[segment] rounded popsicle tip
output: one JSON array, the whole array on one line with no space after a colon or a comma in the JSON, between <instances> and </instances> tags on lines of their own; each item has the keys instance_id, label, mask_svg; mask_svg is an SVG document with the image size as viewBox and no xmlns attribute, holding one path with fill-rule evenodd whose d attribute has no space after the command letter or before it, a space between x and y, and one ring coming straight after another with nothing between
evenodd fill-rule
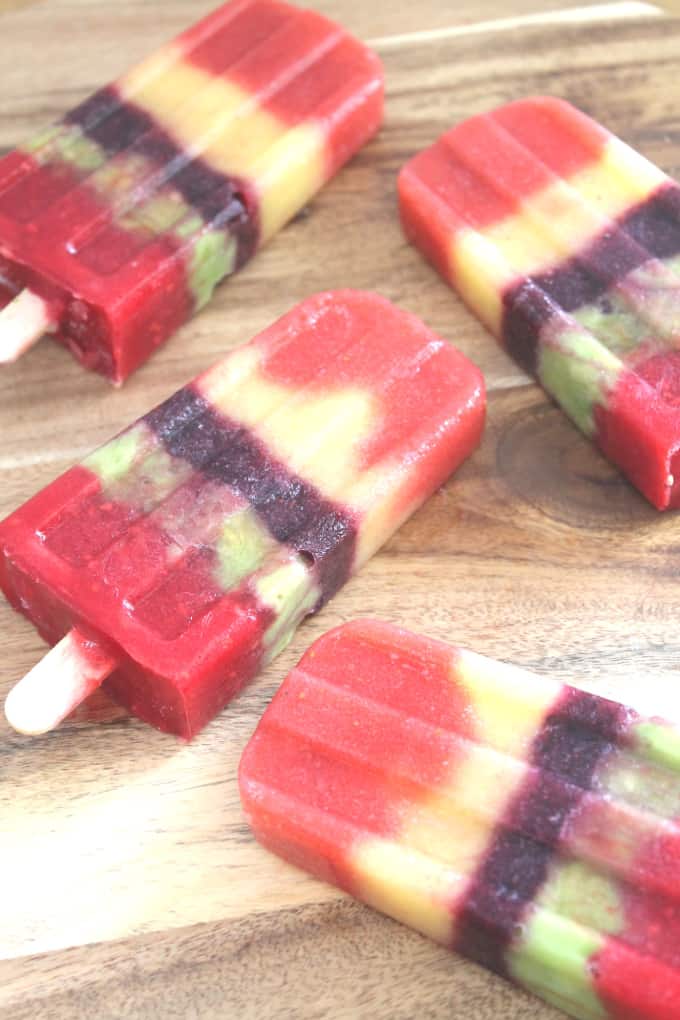
<instances>
[{"instance_id":1,"label":"rounded popsicle tip","mask_svg":"<svg viewBox=\"0 0 680 1020\"><path fill-rule=\"evenodd\" d=\"M25 735L41 735L52 730L99 686L117 665L116 660L93 643L83 638L74 628L56 645L15 685L6 698L4 709L7 722L15 731Z\"/></svg>"},{"instance_id":2,"label":"rounded popsicle tip","mask_svg":"<svg viewBox=\"0 0 680 1020\"><path fill-rule=\"evenodd\" d=\"M51 311L47 303L40 297L29 289L24 289L0 311L0 364L8 364L15 361L40 339L44 334L54 327Z\"/></svg>"},{"instance_id":3,"label":"rounded popsicle tip","mask_svg":"<svg viewBox=\"0 0 680 1020\"><path fill-rule=\"evenodd\" d=\"M53 729L60 720L55 721L53 712L36 702L34 698L26 691L23 682L19 682L10 692L5 701L4 710L6 719L11 728L21 734L31 736L41 735Z\"/></svg>"}]
</instances>

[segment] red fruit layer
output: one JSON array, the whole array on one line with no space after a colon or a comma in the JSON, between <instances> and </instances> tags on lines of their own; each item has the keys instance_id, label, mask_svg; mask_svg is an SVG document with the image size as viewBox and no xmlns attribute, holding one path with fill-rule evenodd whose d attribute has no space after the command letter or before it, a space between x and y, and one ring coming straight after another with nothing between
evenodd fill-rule
<instances>
[{"instance_id":1,"label":"red fruit layer","mask_svg":"<svg viewBox=\"0 0 680 1020\"><path fill-rule=\"evenodd\" d=\"M14 607L29 617L47 642L56 643L74 624L110 650L121 665L105 684L109 692L131 712L160 729L191 739L242 687L257 671L262 655L262 635L274 617L244 587L224 597L217 588L203 556L189 552L182 566L157 587L155 583L159 565L152 562L163 544L173 541L160 535L144 549L147 560L134 577L115 575L110 559L96 554L115 546L115 539L139 515L136 509L102 497L98 479L83 467L75 467L37 494L0 526L0 543L4 554L0 562L0 586ZM132 612L126 598L139 597L140 611ZM141 585L152 590L140 599ZM91 547L90 559L84 552Z\"/></svg>"},{"instance_id":2,"label":"red fruit layer","mask_svg":"<svg viewBox=\"0 0 680 1020\"><path fill-rule=\"evenodd\" d=\"M565 177L597 161L608 136L606 132L591 120L559 100L546 97L509 104L491 113L469 119L445 134L432 146L416 155L401 170L398 181L401 218L406 235L426 256L446 279L451 279L451 255L455 235L464 228L483 229L517 212L523 199L545 187L551 179L550 172ZM498 168L500 136L497 125L509 131L515 141L529 148L543 163L542 167L527 154L526 159L518 159L516 147L511 161L503 165L504 189L499 189L479 176L486 168L492 177Z\"/></svg>"},{"instance_id":3,"label":"red fruit layer","mask_svg":"<svg viewBox=\"0 0 680 1020\"><path fill-rule=\"evenodd\" d=\"M603 949L591 962L590 969L596 992L605 1007L611 1020L678 1020L680 999L680 974L656 955L653 944L644 946L642 953L615 938L610 938ZM673 935L677 938L678 921L676 917L673 928ZM665 919L658 917L657 922L663 924Z\"/></svg>"},{"instance_id":4,"label":"red fruit layer","mask_svg":"<svg viewBox=\"0 0 680 1020\"><path fill-rule=\"evenodd\" d=\"M606 407L596 406L595 413L598 445L611 460L622 468L630 479L659 510L680 507L680 416L678 412L680 401L680 352L670 352L657 355L623 372L613 392L608 395Z\"/></svg>"},{"instance_id":5,"label":"red fruit layer","mask_svg":"<svg viewBox=\"0 0 680 1020\"><path fill-rule=\"evenodd\" d=\"M313 644L279 690L243 754L239 771L241 798L250 823L258 839L279 855L351 891L354 883L347 857L355 841L367 832L386 837L399 833L402 805L430 793L432 786L449 779L462 752L459 736L472 737L474 724L465 693L452 680L452 650L441 644L418 639L370 620L338 627ZM295 797L295 811L282 811L281 798Z\"/></svg>"},{"instance_id":6,"label":"red fruit layer","mask_svg":"<svg viewBox=\"0 0 680 1020\"><path fill-rule=\"evenodd\" d=\"M328 174L333 173L373 134L382 119L383 71L378 57L334 23L311 10L301 10L276 0L253 0L226 6L214 12L178 39L188 62L214 75L226 74L231 81L257 96L261 107L291 125L313 116L327 131ZM300 73L288 84L277 88L277 80L288 71L295 60L300 62Z\"/></svg>"},{"instance_id":7,"label":"red fruit layer","mask_svg":"<svg viewBox=\"0 0 680 1020\"><path fill-rule=\"evenodd\" d=\"M596 989L614 1020L677 1020L680 1007L680 842L676 831L669 827L645 841L631 866L632 882L622 887L623 927L617 937L608 940L604 949L593 962L592 971Z\"/></svg>"},{"instance_id":8,"label":"red fruit layer","mask_svg":"<svg viewBox=\"0 0 680 1020\"><path fill-rule=\"evenodd\" d=\"M453 407L459 411L476 403L481 408L469 431L478 435L483 416L484 380L478 369L456 349L444 343L414 316L371 294L347 292L351 300L351 331L358 336L370 335L370 344L362 345L360 358L334 355L334 348L340 351L348 333L347 309L341 300L334 309L326 303L323 316L313 330L301 330L294 345L276 347L263 361L263 372L276 383L293 387L314 387L317 382L320 389L359 387L377 395L380 404L379 419L361 453L361 467L369 468L388 457L403 455L414 443L426 420L441 422L451 416ZM403 366L418 365L417 375ZM459 464L472 447L456 458ZM399 361L395 366L395 349L398 345ZM344 292L335 292L340 299Z\"/></svg>"},{"instance_id":9,"label":"red fruit layer","mask_svg":"<svg viewBox=\"0 0 680 1020\"><path fill-rule=\"evenodd\" d=\"M417 450L417 470L411 470L405 477L394 512L409 511L448 479L479 443L484 424L486 399L484 380L480 371L461 353L431 332L420 320L374 294L355 291L339 291L318 295L293 311L261 335L263 342L285 328L296 330L295 345L273 346L263 365L264 374L280 385L313 387L323 364L323 386L362 386L375 396L377 411L376 423L361 451L360 466L367 469L385 460L407 457L412 462ZM354 356L358 343L349 341L353 334L362 341L359 356ZM314 330L306 329L306 316L313 316Z\"/></svg>"},{"instance_id":10,"label":"red fruit layer","mask_svg":"<svg viewBox=\"0 0 680 1020\"><path fill-rule=\"evenodd\" d=\"M59 327L58 337L86 367L122 380L133 371L193 312L193 298L187 286L183 261L177 257L177 243L167 234L151 238L108 224L76 254L70 240L80 236L85 225L108 218L109 213L101 199L62 164L39 167L31 161L33 172L0 196L0 246L16 283L31 289L49 303ZM66 194L66 198L48 206L45 202L46 193L55 199ZM13 210L20 209L20 220Z\"/></svg>"}]
</instances>

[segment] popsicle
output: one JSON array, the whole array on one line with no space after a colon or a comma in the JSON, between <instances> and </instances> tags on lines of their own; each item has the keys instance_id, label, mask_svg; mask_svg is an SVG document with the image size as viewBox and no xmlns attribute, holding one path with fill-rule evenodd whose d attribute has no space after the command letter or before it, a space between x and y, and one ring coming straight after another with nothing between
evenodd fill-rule
<instances>
[{"instance_id":1,"label":"popsicle","mask_svg":"<svg viewBox=\"0 0 680 1020\"><path fill-rule=\"evenodd\" d=\"M282 684L245 750L240 764L240 789L244 810L258 840L273 852L524 987L580 1020L678 1020L680 1005L680 727L640 716L630 708L508 665L375 621L356 621L333 630L315 642Z\"/></svg>"},{"instance_id":2,"label":"popsicle","mask_svg":"<svg viewBox=\"0 0 680 1020\"><path fill-rule=\"evenodd\" d=\"M65 344L85 367L97 370L119 384L196 311L206 305L219 281L242 265L295 214L377 129L382 118L383 76L378 58L339 26L319 14L276 0L231 0L108 87L103 88L35 138L0 161L0 278L11 286L0 293L0 362L16 358L47 331Z\"/></svg>"},{"instance_id":3,"label":"popsicle","mask_svg":"<svg viewBox=\"0 0 680 1020\"><path fill-rule=\"evenodd\" d=\"M535 375L546 391L658 509L680 506L680 186L654 165L566 101L541 97L518 101L460 123L404 166L399 177L400 209L405 232L526 371Z\"/></svg>"},{"instance_id":4,"label":"popsicle","mask_svg":"<svg viewBox=\"0 0 680 1020\"><path fill-rule=\"evenodd\" d=\"M5 707L9 722L22 732L46 732L100 683L127 710L159 728L190 738L234 697L246 682L285 646L300 621L323 605L409 515L449 476L479 442L485 407L483 379L477 368L413 316L371 292L337 291L311 297L56 480L0 524L0 585L13 606L29 617L54 650L11 691Z\"/></svg>"}]
</instances>

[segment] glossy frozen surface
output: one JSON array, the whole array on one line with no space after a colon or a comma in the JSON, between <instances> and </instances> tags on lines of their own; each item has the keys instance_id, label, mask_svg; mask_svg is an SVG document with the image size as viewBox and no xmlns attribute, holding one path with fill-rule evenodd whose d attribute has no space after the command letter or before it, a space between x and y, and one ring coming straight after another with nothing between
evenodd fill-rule
<instances>
[{"instance_id":1,"label":"glossy frozen surface","mask_svg":"<svg viewBox=\"0 0 680 1020\"><path fill-rule=\"evenodd\" d=\"M382 72L376 58L341 28L317 14L274 0L231 0L113 84L100 90L54 125L0 161L0 275L39 294L49 305L59 337L85 365L121 382L185 320L208 302L217 283L249 259L258 247L294 215L378 127L382 114Z\"/></svg>"},{"instance_id":2,"label":"glossy frozen surface","mask_svg":"<svg viewBox=\"0 0 680 1020\"><path fill-rule=\"evenodd\" d=\"M12 603L29 615L47 641L56 642L73 623L113 646L121 664L108 686L133 712L160 727L191 736L288 642L301 618L321 607L402 522L442 483L479 442L484 416L484 388L479 370L416 319L374 294L341 290L311 297L51 484L0 525L0 581Z\"/></svg>"},{"instance_id":3,"label":"glossy frozen surface","mask_svg":"<svg viewBox=\"0 0 680 1020\"><path fill-rule=\"evenodd\" d=\"M328 633L310 648L279 690L244 753L240 769L241 800L257 838L269 849L532 991L580 1020L674 1020L680 995L680 732L663 721L643 718L627 707L375 621L356 621Z\"/></svg>"},{"instance_id":4,"label":"glossy frozen surface","mask_svg":"<svg viewBox=\"0 0 680 1020\"><path fill-rule=\"evenodd\" d=\"M680 187L660 170L591 119L559 99L537 98L516 102L458 125L402 168L399 187L403 229L526 370L532 373L582 431L589 435L658 509L676 505L680 499L675 458L680 447L680 422L677 411L680 388Z\"/></svg>"}]
</instances>

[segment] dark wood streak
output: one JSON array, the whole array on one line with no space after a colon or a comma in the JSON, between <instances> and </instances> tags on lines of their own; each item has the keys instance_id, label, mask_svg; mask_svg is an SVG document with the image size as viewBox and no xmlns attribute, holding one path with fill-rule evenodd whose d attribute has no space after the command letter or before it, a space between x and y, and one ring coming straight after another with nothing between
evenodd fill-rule
<instances>
[{"instance_id":1,"label":"dark wood streak","mask_svg":"<svg viewBox=\"0 0 680 1020\"><path fill-rule=\"evenodd\" d=\"M608 532L654 520L657 515L644 498L635 491L616 468L586 439L557 406L539 400L528 406L524 405L508 418L496 449L496 464L499 473L520 498L554 519L580 529L591 528Z\"/></svg>"},{"instance_id":2,"label":"dark wood streak","mask_svg":"<svg viewBox=\"0 0 680 1020\"><path fill-rule=\"evenodd\" d=\"M245 921L198 925L165 933L86 948L85 969L72 951L0 965L0 976L12 1020L45 1020L80 1015L81 995L87 999L89 1015L101 1020L162 1020L191 1017L197 1020L239 1016L247 1020L318 1020L322 1018L372 1020L389 1008L390 1020L413 1020L411 988L418 985L418 1016L425 1019L466 1014L462 1011L474 1008L477 1015L516 1020L532 1017L533 1000L518 991L509 1004L502 983L411 931L346 898L330 904L312 904L258 915ZM80 995L69 990L69 973L77 968L84 978ZM22 978L21 961L39 978L31 987ZM557 1013L545 1011L545 1020L559 1019Z\"/></svg>"}]
</instances>

